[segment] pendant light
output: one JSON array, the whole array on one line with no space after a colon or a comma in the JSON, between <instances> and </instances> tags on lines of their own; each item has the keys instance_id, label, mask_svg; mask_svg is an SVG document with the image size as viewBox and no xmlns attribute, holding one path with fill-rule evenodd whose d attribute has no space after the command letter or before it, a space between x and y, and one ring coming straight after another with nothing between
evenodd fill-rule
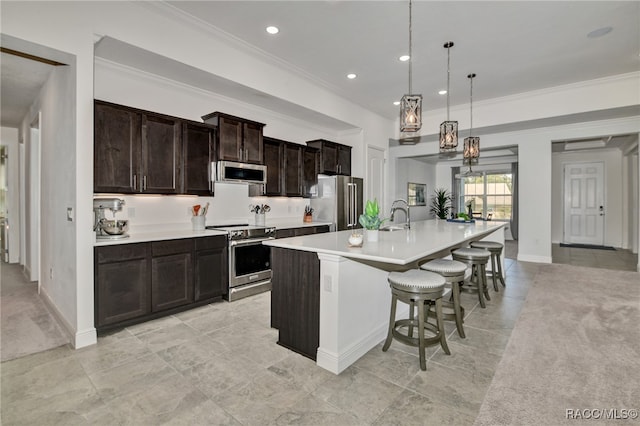
<instances>
[{"instance_id":1,"label":"pendant light","mask_svg":"<svg viewBox=\"0 0 640 426\"><path fill-rule=\"evenodd\" d=\"M463 153L464 163L470 165L477 164L480 152L480 138L472 136L473 126L473 79L477 75L474 73L472 73L467 76L470 80L470 122L469 137L464 139L464 146Z\"/></svg>"},{"instance_id":2,"label":"pendant light","mask_svg":"<svg viewBox=\"0 0 640 426\"><path fill-rule=\"evenodd\" d=\"M422 95L412 94L412 9L412 1L410 0L409 3L409 83L409 92L403 96L401 100L400 117L400 133L411 132L417 132L422 127ZM411 139L418 140L415 137Z\"/></svg>"},{"instance_id":3,"label":"pendant light","mask_svg":"<svg viewBox=\"0 0 640 426\"><path fill-rule=\"evenodd\" d=\"M455 153L458 143L458 121L450 121L449 116L449 102L450 80L450 48L454 46L454 42L450 41L444 44L444 46L447 50L447 58L448 56L447 65L447 114L446 121L442 122L440 126L440 153L444 153L448 154Z\"/></svg>"}]
</instances>

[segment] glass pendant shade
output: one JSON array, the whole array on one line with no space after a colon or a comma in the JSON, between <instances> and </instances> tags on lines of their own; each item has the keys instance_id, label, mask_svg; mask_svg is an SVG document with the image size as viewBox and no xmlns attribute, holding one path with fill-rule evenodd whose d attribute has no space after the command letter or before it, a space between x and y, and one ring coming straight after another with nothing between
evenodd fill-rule
<instances>
[{"instance_id":1,"label":"glass pendant shade","mask_svg":"<svg viewBox=\"0 0 640 426\"><path fill-rule=\"evenodd\" d=\"M471 136L464 139L464 145L463 154L464 162L467 164L477 164L480 152L480 137L471 137Z\"/></svg>"},{"instance_id":2,"label":"glass pendant shade","mask_svg":"<svg viewBox=\"0 0 640 426\"><path fill-rule=\"evenodd\" d=\"M440 126L440 152L446 153L455 151L457 147L458 143L458 121L444 121Z\"/></svg>"},{"instance_id":3,"label":"glass pendant shade","mask_svg":"<svg viewBox=\"0 0 640 426\"><path fill-rule=\"evenodd\" d=\"M422 95L404 95L401 100L400 117L400 132L417 132L422 126Z\"/></svg>"}]
</instances>

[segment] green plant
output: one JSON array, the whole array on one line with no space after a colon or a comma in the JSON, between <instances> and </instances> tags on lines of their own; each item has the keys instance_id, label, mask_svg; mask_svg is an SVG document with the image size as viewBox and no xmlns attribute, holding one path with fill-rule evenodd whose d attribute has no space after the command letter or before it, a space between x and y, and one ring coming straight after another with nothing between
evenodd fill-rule
<instances>
[{"instance_id":1,"label":"green plant","mask_svg":"<svg viewBox=\"0 0 640 426\"><path fill-rule=\"evenodd\" d=\"M447 189L442 188L434 189L434 195L431 200L431 205L430 212L431 212L441 219L445 219L448 217L451 206L451 202L452 198Z\"/></svg>"},{"instance_id":2,"label":"green plant","mask_svg":"<svg viewBox=\"0 0 640 426\"><path fill-rule=\"evenodd\" d=\"M462 212L457 214L457 217L462 219L466 221L470 221L471 219L467 213L462 213Z\"/></svg>"},{"instance_id":3,"label":"green plant","mask_svg":"<svg viewBox=\"0 0 640 426\"><path fill-rule=\"evenodd\" d=\"M377 199L374 199L374 201L369 200L367 201L364 213L359 216L359 222L365 229L370 230L374 230L379 229L382 223L386 220L379 217L379 211L380 211Z\"/></svg>"}]
</instances>

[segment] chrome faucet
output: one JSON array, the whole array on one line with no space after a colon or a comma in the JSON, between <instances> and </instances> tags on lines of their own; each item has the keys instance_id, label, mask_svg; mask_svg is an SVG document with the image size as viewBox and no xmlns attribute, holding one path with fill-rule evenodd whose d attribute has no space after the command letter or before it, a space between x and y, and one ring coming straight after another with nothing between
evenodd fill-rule
<instances>
[{"instance_id":1,"label":"chrome faucet","mask_svg":"<svg viewBox=\"0 0 640 426\"><path fill-rule=\"evenodd\" d=\"M410 230L410 211L409 206L407 201L402 199L398 199L392 202L390 216L390 221L393 221L396 210L400 210L404 212L406 216L406 220L405 227ZM401 203L405 205L406 207L397 206L396 203Z\"/></svg>"}]
</instances>

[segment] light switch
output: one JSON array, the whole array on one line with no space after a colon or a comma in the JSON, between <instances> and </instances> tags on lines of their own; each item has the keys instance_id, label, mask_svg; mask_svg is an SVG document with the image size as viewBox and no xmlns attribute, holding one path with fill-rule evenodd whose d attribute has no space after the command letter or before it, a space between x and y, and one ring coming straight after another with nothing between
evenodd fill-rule
<instances>
[{"instance_id":1,"label":"light switch","mask_svg":"<svg viewBox=\"0 0 640 426\"><path fill-rule=\"evenodd\" d=\"M73 222L74 218L73 208L72 207L68 207L67 210L67 221L72 222Z\"/></svg>"},{"instance_id":2,"label":"light switch","mask_svg":"<svg viewBox=\"0 0 640 426\"><path fill-rule=\"evenodd\" d=\"M324 291L328 292L332 292L332 277L329 275L325 275L324 278Z\"/></svg>"}]
</instances>

